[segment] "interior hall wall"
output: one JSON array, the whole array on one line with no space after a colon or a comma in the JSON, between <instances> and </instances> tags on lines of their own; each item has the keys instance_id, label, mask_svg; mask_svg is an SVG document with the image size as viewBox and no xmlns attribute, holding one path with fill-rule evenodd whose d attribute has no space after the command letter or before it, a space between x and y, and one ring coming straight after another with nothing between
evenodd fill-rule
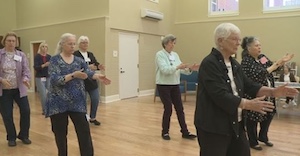
<instances>
[{"instance_id":1,"label":"interior hall wall","mask_svg":"<svg viewBox=\"0 0 300 156\"><path fill-rule=\"evenodd\" d=\"M228 22L236 24L241 29L242 37L250 35L259 37L262 47L262 52L268 56L271 60L275 61L288 52L296 54L292 60L300 66L299 43L299 39L300 31L299 27L300 23L300 11L269 13L263 13L262 8L263 1L259 0L245 1L240 1L239 14L234 16L221 16L214 17L208 16L208 1L203 1L193 0L185 1L175 0L176 15L175 16L174 32L178 39L175 49L181 57L183 62L200 62L207 55L208 55L214 45L213 32L217 25L224 22ZM241 48L239 48L236 60L241 61Z\"/></svg>"}]
</instances>

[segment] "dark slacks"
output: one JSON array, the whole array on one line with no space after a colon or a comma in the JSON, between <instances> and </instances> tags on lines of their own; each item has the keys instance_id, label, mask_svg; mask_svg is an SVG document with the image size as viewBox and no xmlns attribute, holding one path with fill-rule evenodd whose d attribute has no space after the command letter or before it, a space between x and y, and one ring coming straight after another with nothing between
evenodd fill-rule
<instances>
[{"instance_id":1,"label":"dark slacks","mask_svg":"<svg viewBox=\"0 0 300 156\"><path fill-rule=\"evenodd\" d=\"M257 133L257 128L258 122L247 119L247 123L246 124L247 128L247 132L250 145L251 146L259 145L258 144L258 139L265 142L269 141L268 137L268 133L269 127L273 118L273 115L268 114L267 119L261 122L260 123L260 127L259 136Z\"/></svg>"},{"instance_id":2,"label":"dark slacks","mask_svg":"<svg viewBox=\"0 0 300 156\"><path fill-rule=\"evenodd\" d=\"M200 156L250 156L250 150L249 145L244 128L243 128L242 124L240 124L239 135L238 139L235 135L224 135L212 133L204 131L200 128L196 127L197 131L198 142L200 147Z\"/></svg>"},{"instance_id":3,"label":"dark slacks","mask_svg":"<svg viewBox=\"0 0 300 156\"><path fill-rule=\"evenodd\" d=\"M80 155L83 156L93 156L94 154L91 136L90 133L90 128L86 118L86 114L85 113L73 112L65 112L63 113L62 113L50 116L51 120L52 128L52 130L55 136L55 139L58 150L58 156L67 156L68 154L67 149L67 143L68 123L68 117L69 115L75 127L80 149Z\"/></svg>"},{"instance_id":4,"label":"dark slacks","mask_svg":"<svg viewBox=\"0 0 300 156\"><path fill-rule=\"evenodd\" d=\"M19 108L20 116L20 131L18 135L18 138L23 139L27 139L29 138L30 118L30 108L27 96L20 98L20 94L19 89L4 89L3 92L2 96L0 98L0 108L3 121L6 129L7 135L7 140L12 141L16 140L17 137L16 130L13 118L13 105L14 101L16 102Z\"/></svg>"},{"instance_id":5,"label":"dark slacks","mask_svg":"<svg viewBox=\"0 0 300 156\"><path fill-rule=\"evenodd\" d=\"M177 116L181 129L181 133L183 134L187 134L189 133L185 120L184 108L183 107L181 96L179 85L157 85L157 89L161 100L164 106L164 110L162 122L162 134L170 133L169 132L170 124L170 120L172 113L172 105L173 103Z\"/></svg>"}]
</instances>

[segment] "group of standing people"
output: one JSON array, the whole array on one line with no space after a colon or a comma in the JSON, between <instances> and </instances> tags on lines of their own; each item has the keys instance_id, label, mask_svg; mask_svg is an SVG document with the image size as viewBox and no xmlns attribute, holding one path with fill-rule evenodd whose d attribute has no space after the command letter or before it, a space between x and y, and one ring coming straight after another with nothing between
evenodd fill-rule
<instances>
[{"instance_id":1,"label":"group of standing people","mask_svg":"<svg viewBox=\"0 0 300 156\"><path fill-rule=\"evenodd\" d=\"M260 43L255 37L245 37L242 42L240 29L236 25L229 23L222 23L215 28L214 37L215 45L210 54L203 59L200 66L198 76L198 89L196 102L195 119L194 120L197 132L198 142L201 149L200 156L250 156L250 147L257 150L262 150L258 143L258 140L264 143L268 146L274 146L269 140L267 133L275 111L274 97L286 96L293 97L299 93L296 89L290 88L285 85L274 88L274 80L271 73L291 59L293 55L288 54L274 63L271 62L266 56L261 54ZM236 55L238 48L242 44L243 52L243 57L241 65L231 56ZM259 122L261 127L259 135L257 137L257 125ZM248 140L246 135L248 135L249 141Z\"/></svg>"},{"instance_id":2,"label":"group of standing people","mask_svg":"<svg viewBox=\"0 0 300 156\"><path fill-rule=\"evenodd\" d=\"M105 75L94 72L97 70L103 70L106 68L97 61L92 52L88 52L89 39L85 36L81 36L78 40L79 50L74 53L76 44L76 36L67 32L61 36L60 42L58 42L55 55L51 57L48 53L48 47L47 43L40 43L38 52L34 59L35 79L37 90L40 96L42 108L42 114L51 119L52 130L54 134L59 156L67 156L67 137L68 117L70 117L74 124L79 142L81 156L90 156L94 155L90 130L86 115L87 111L86 106L86 91L90 96L91 102L90 117L89 122L99 126L100 122L96 120L97 108L100 100L97 80L106 85L110 84L110 80ZM17 49L18 43L18 38L15 33L11 32L5 35L2 41L4 48L0 50L0 110L7 134L8 146L17 146L16 139L20 139L25 144L32 144L29 138L30 118L30 107L27 95L27 91L30 87L30 80L31 76L28 61L26 55L21 51ZM20 132L17 134L13 119L13 103L16 102L20 110Z\"/></svg>"},{"instance_id":3,"label":"group of standing people","mask_svg":"<svg viewBox=\"0 0 300 156\"><path fill-rule=\"evenodd\" d=\"M172 114L172 105L174 105L183 138L192 139L198 137L198 142L201 148L200 153L201 156L250 156L250 147L256 150L263 150L258 141L262 142L267 146L273 147L273 143L269 141L268 134L269 127L274 115L276 112L275 97L284 96L293 97L299 92L295 89L286 87L286 85L274 88L274 78L272 72L280 70L282 66L293 58L294 54L286 54L280 59L273 63L268 57L261 53L261 45L257 37L252 36L248 36L241 39L241 33L238 27L230 23L222 23L215 29L214 36L216 47L212 49L211 53L202 60L201 66L194 64L191 65L181 62L179 56L173 49L176 42L176 37L170 34L165 36L162 40L163 49L157 52L155 57L156 67L156 87L163 105L162 130L161 136L165 140L171 140L169 132L170 126L170 118ZM186 123L179 85L180 83L180 74L190 74L194 71L198 71L198 88L195 115L195 124L197 131L197 136L189 132ZM231 56L236 54L239 45L243 48L242 55L241 65ZM260 128L259 135L257 132L257 126L259 122Z\"/></svg>"}]
</instances>

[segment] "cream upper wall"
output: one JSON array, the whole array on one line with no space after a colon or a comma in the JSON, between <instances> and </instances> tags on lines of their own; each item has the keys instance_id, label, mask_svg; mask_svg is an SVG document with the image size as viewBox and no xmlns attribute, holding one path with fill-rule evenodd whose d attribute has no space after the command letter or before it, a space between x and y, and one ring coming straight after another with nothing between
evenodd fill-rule
<instances>
[{"instance_id":1,"label":"cream upper wall","mask_svg":"<svg viewBox=\"0 0 300 156\"><path fill-rule=\"evenodd\" d=\"M16 28L16 13L15 0L0 0L0 17L1 21L0 28L0 35L4 35L8 32L13 30L12 29Z\"/></svg>"},{"instance_id":2,"label":"cream upper wall","mask_svg":"<svg viewBox=\"0 0 300 156\"><path fill-rule=\"evenodd\" d=\"M270 13L264 14L262 11L262 0L240 1L240 13L238 16L220 17L207 17L207 8L208 4L207 0L200 1L196 0L182 1L176 0L176 14L174 28L175 35L178 37L175 49L179 54L183 62L200 62L210 51L214 45L213 38L213 31L217 25L223 22L230 22L235 24L242 30L242 36L252 35L259 37L262 44L263 52L271 59L275 61L281 57L287 52L294 53L296 54L292 61L295 61L300 67L300 55L298 55L299 50L300 20L300 11L287 12L283 13ZM242 60L240 55L241 49L238 49L238 61Z\"/></svg>"},{"instance_id":3,"label":"cream upper wall","mask_svg":"<svg viewBox=\"0 0 300 156\"><path fill-rule=\"evenodd\" d=\"M109 10L110 14L109 25L110 28L117 29L132 31L137 32L154 34L163 35L170 31L172 23L171 18L171 9L173 9L171 4L172 0L160 0L158 4L147 0L128 0L124 1L118 0L110 0ZM154 21L143 19L142 20L140 16L141 8L145 8L154 10L162 12L164 15L164 19L160 21Z\"/></svg>"},{"instance_id":4,"label":"cream upper wall","mask_svg":"<svg viewBox=\"0 0 300 156\"><path fill-rule=\"evenodd\" d=\"M75 21L83 19L92 18L96 18L109 15L108 8L109 0L89 0L87 1L77 0L22 0L16 3L17 23L17 28L23 28L39 26L59 23L63 23L67 21Z\"/></svg>"}]
</instances>

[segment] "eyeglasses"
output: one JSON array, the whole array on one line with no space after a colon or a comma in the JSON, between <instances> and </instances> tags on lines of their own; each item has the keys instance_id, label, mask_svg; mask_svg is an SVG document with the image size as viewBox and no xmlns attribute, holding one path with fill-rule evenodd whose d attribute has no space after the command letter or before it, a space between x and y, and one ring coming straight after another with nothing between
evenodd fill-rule
<instances>
[{"instance_id":1,"label":"eyeglasses","mask_svg":"<svg viewBox=\"0 0 300 156\"><path fill-rule=\"evenodd\" d=\"M226 38L226 41L228 39L229 40L241 43L242 40L239 38Z\"/></svg>"}]
</instances>

